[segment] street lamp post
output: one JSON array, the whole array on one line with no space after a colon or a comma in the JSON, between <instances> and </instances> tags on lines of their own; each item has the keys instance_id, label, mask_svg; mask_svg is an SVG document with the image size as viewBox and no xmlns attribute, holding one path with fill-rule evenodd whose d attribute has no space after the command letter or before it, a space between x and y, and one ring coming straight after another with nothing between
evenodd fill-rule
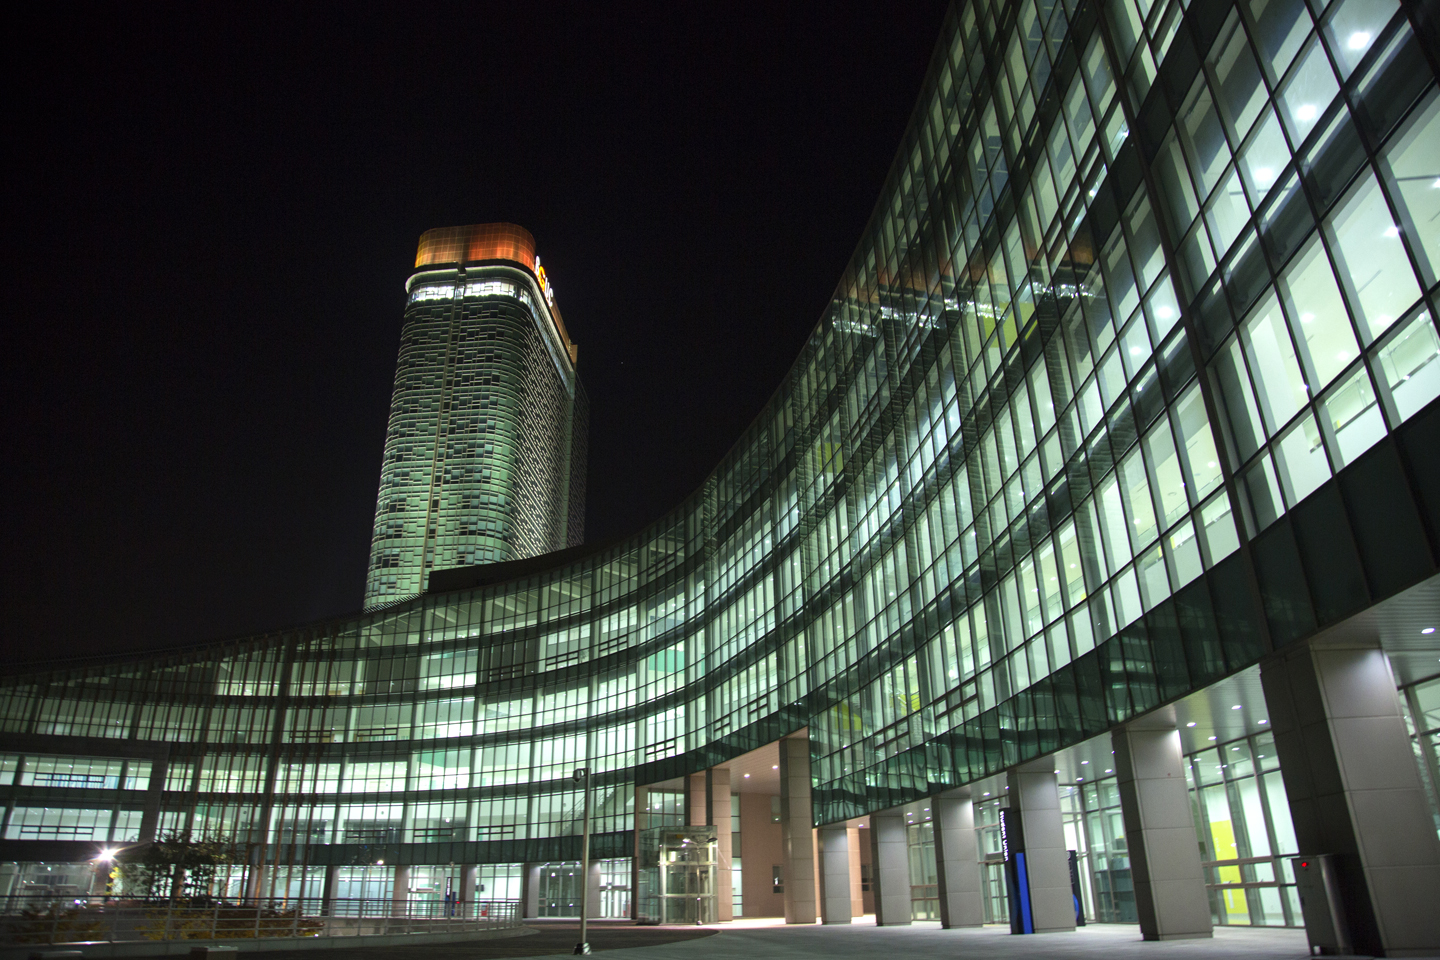
<instances>
[{"instance_id":1,"label":"street lamp post","mask_svg":"<svg viewBox=\"0 0 1440 960\"><path fill-rule=\"evenodd\" d=\"M576 768L573 777L575 782L582 784L583 796L582 861L580 907L580 938L573 951L574 955L590 955L591 951L587 935L588 907L588 878L590 853L591 803L591 770L587 767Z\"/></svg>"}]
</instances>

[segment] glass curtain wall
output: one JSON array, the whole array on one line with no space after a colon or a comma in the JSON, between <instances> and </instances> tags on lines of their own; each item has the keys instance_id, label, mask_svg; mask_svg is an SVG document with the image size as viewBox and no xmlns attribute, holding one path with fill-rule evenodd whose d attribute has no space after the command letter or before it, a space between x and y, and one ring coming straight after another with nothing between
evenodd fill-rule
<instances>
[{"instance_id":1,"label":"glass curtain wall","mask_svg":"<svg viewBox=\"0 0 1440 960\"><path fill-rule=\"evenodd\" d=\"M578 857L581 799L569 776L577 765L594 769L596 857L633 852L633 783L670 781L808 726L815 822L836 823L977 781L1095 735L1239 670L1431 575L1436 557L1425 533L1440 495L1424 458L1440 444L1440 336L1435 325L1440 236L1440 103L1431 56L1395 0L1097 0L965 0L950 7L914 113L869 224L815 330L773 398L697 492L628 541L506 583L430 594L354 616L161 655L0 677L0 733L164 742L192 780L164 792L161 824L257 845L264 862L355 863L368 846L424 844L427 863L566 862ZM86 820L27 813L11 826L117 833L94 810L140 813L52 783L41 807L91 812ZM1286 895L1241 891L1248 918L1284 916ZM1253 863L1227 863L1226 883L1281 884ZM1195 789L1215 822L1242 823L1240 800L1214 815L1203 770Z\"/></svg>"},{"instance_id":2,"label":"glass curtain wall","mask_svg":"<svg viewBox=\"0 0 1440 960\"><path fill-rule=\"evenodd\" d=\"M1435 677L1402 689L1408 708L1407 720L1438 832L1440 832L1440 677Z\"/></svg>"},{"instance_id":3,"label":"glass curtain wall","mask_svg":"<svg viewBox=\"0 0 1440 960\"><path fill-rule=\"evenodd\" d=\"M935 848L933 822L928 820L907 824L907 842L911 891L911 915L914 920L940 920L937 863L935 857Z\"/></svg>"},{"instance_id":4,"label":"glass curtain wall","mask_svg":"<svg viewBox=\"0 0 1440 960\"><path fill-rule=\"evenodd\" d=\"M1098 922L1138 922L1127 846L1116 777L1110 776L1083 784L1063 785L1058 789L1067 844L1076 852L1086 917Z\"/></svg>"},{"instance_id":5,"label":"glass curtain wall","mask_svg":"<svg viewBox=\"0 0 1440 960\"><path fill-rule=\"evenodd\" d=\"M1186 772L1214 922L1223 925L1303 926L1290 858L1298 852L1288 803L1271 734L1261 734L1218 745L1187 757Z\"/></svg>"},{"instance_id":6,"label":"glass curtain wall","mask_svg":"<svg viewBox=\"0 0 1440 960\"><path fill-rule=\"evenodd\" d=\"M1003 797L974 803L974 821L976 825L983 895L984 919L987 924L1009 924L1009 906L1000 829L1000 810L1007 805Z\"/></svg>"}]
</instances>

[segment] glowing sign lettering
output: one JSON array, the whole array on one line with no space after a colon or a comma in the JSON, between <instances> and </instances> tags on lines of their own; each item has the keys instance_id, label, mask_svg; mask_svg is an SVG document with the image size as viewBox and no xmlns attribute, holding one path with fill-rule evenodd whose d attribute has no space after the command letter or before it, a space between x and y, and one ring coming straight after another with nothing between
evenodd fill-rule
<instances>
[{"instance_id":1,"label":"glowing sign lettering","mask_svg":"<svg viewBox=\"0 0 1440 960\"><path fill-rule=\"evenodd\" d=\"M554 305L554 298L553 287L549 282L545 271L541 263L540 257L536 254L534 264L534 270L540 284L541 289L548 303L552 306Z\"/></svg>"}]
</instances>

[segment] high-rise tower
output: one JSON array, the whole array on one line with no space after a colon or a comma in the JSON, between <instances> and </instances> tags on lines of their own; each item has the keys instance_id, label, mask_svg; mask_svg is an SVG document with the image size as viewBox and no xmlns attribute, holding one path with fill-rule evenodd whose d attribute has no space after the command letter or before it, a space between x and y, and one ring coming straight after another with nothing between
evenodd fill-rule
<instances>
[{"instance_id":1,"label":"high-rise tower","mask_svg":"<svg viewBox=\"0 0 1440 960\"><path fill-rule=\"evenodd\" d=\"M576 356L530 233L519 225L498 223L427 230L420 238L415 272L407 282L408 295L376 511L365 604L372 606L421 592L431 570L527 558L581 543L583 536L588 402L575 370Z\"/></svg>"}]
</instances>

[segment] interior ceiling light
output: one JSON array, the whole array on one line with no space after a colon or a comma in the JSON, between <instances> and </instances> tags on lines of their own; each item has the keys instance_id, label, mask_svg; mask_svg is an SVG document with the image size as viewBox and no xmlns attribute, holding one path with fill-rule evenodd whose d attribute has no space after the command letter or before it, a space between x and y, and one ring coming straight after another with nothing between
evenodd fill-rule
<instances>
[{"instance_id":1,"label":"interior ceiling light","mask_svg":"<svg viewBox=\"0 0 1440 960\"><path fill-rule=\"evenodd\" d=\"M1196 722L1192 721L1191 722L1187 722L1186 726L1190 728L1192 728L1196 726Z\"/></svg>"},{"instance_id":2,"label":"interior ceiling light","mask_svg":"<svg viewBox=\"0 0 1440 960\"><path fill-rule=\"evenodd\" d=\"M1429 635L1434 633L1436 629L1435 627L1426 627L1421 630L1421 635Z\"/></svg>"},{"instance_id":3,"label":"interior ceiling light","mask_svg":"<svg viewBox=\"0 0 1440 960\"><path fill-rule=\"evenodd\" d=\"M1238 710L1242 709L1242 705L1238 704L1231 706L1232 711L1233 710Z\"/></svg>"}]
</instances>

